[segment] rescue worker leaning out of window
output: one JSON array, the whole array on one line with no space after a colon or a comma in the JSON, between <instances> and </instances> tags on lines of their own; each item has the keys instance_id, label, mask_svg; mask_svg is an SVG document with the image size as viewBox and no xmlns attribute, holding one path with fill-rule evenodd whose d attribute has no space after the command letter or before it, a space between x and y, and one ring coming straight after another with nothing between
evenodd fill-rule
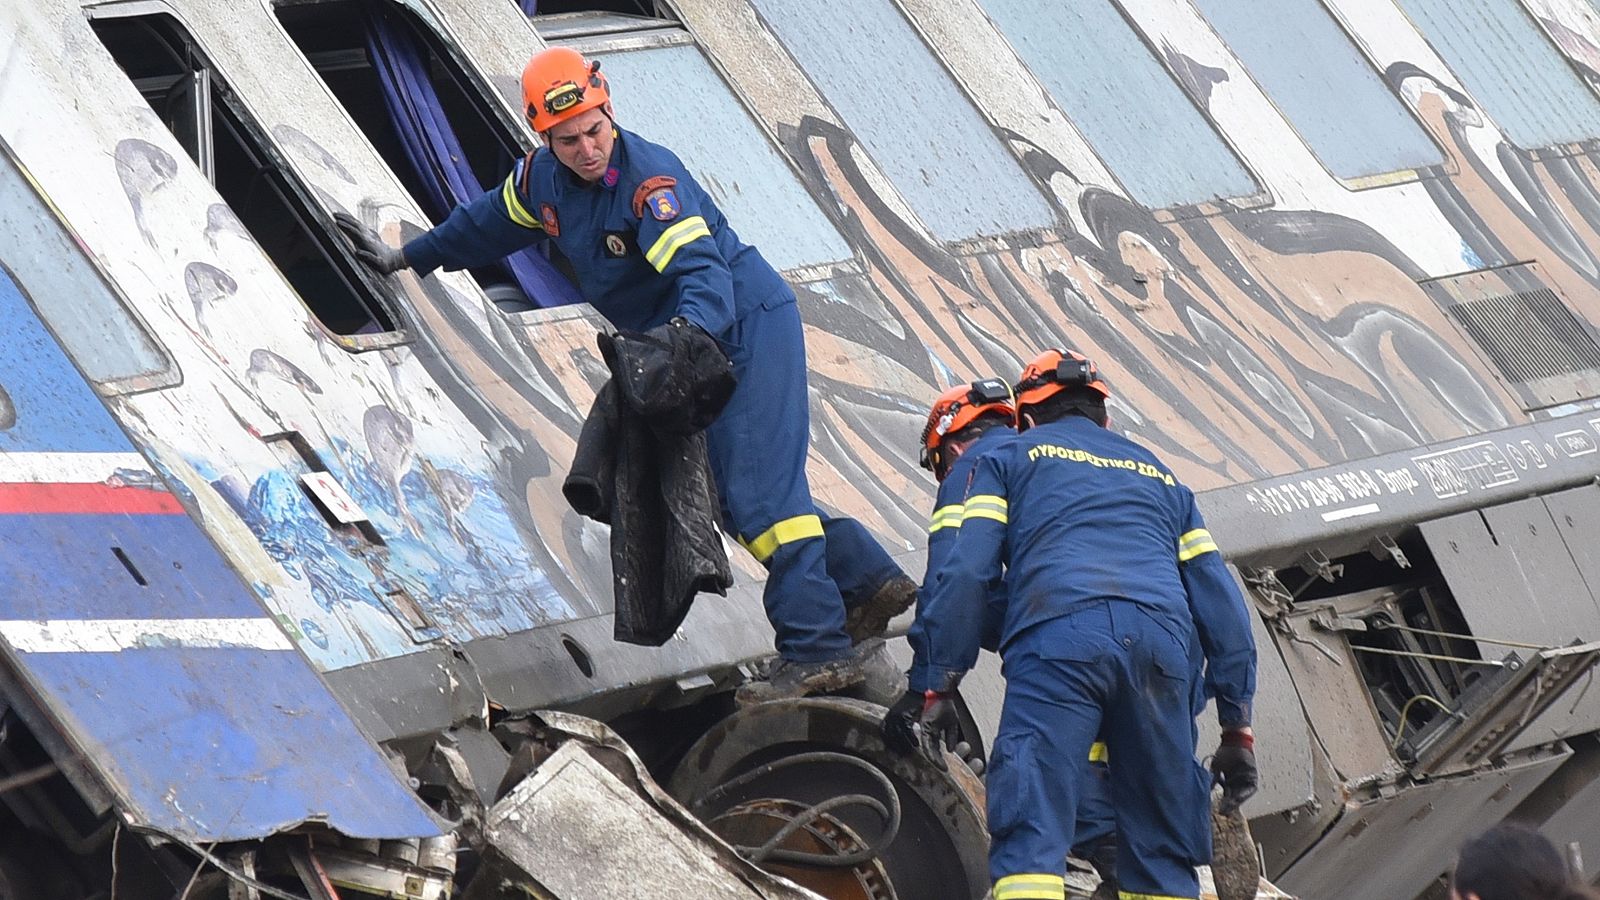
<instances>
[{"instance_id":1,"label":"rescue worker leaning out of window","mask_svg":"<svg viewBox=\"0 0 1600 900\"><path fill-rule=\"evenodd\" d=\"M520 161L505 182L471 203L456 207L446 221L396 250L347 215L339 220L364 262L385 273L408 267L419 273L480 267L547 237L569 259L584 297L616 327L642 331L669 323L700 328L717 339L730 358L739 387L707 434L712 468L722 504L724 524L769 571L763 598L780 657L765 682L748 685L741 699L756 701L841 689L862 680L861 652L851 646L884 630L890 618L912 605L917 588L857 521L822 515L812 501L805 472L809 440L807 370L802 328L793 291L753 246L742 243L713 201L672 152L616 125L607 81L595 61L559 46L535 54L523 72L522 89L528 119L545 144Z\"/></svg>"},{"instance_id":2,"label":"rescue worker leaning out of window","mask_svg":"<svg viewBox=\"0 0 1600 900\"><path fill-rule=\"evenodd\" d=\"M1013 387L1003 379L989 378L951 388L936 398L922 433L921 465L933 473L938 483L927 543L927 583L938 572L955 543L962 523L966 485L980 457L1010 446L1017 438ZM1093 899L1115 898L1115 820L1109 792L1108 753L1104 743L1095 741L1082 767L1072 854L1093 864L1102 881ZM916 619L907 637L914 649L907 693L889 710L883 725L884 742L900 753L911 753L923 737L916 728L930 687L922 618ZM982 649L997 651L1006 600L1004 580L990 584L985 607L967 614L982 617ZM937 762L944 760L940 748L930 747L930 757Z\"/></svg>"},{"instance_id":3,"label":"rescue worker leaning out of window","mask_svg":"<svg viewBox=\"0 0 1600 900\"><path fill-rule=\"evenodd\" d=\"M1022 433L1009 446L984 453L975 462L962 501L961 528L918 611L927 690L918 726L927 734L947 735L955 723L949 693L975 661L982 637L980 609L1003 571L1006 587L999 642L1006 681L1005 701L986 783L995 900L1063 900L1064 859L1073 843L1083 760L1098 735L1108 744L1118 838L1117 877L1120 896L1198 897L1196 866L1210 860L1209 790L1213 777L1223 785L1222 811L1230 813L1257 789L1250 714L1255 687L1255 653L1247 608L1201 518L1192 494L1150 450L1105 428L1108 391L1091 362L1074 353L1051 349L1028 364L1016 389ZM1196 761L1190 633L1198 633L1223 732L1209 777Z\"/></svg>"}]
</instances>

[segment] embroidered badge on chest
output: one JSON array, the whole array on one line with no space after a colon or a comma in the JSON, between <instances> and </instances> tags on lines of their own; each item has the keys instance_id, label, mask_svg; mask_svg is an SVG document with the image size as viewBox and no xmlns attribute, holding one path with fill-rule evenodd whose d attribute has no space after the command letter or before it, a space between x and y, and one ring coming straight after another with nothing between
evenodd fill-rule
<instances>
[{"instance_id":1,"label":"embroidered badge on chest","mask_svg":"<svg viewBox=\"0 0 1600 900\"><path fill-rule=\"evenodd\" d=\"M543 229L549 236L554 237L559 236L560 230L555 208L550 203L545 203L541 205L541 222Z\"/></svg>"},{"instance_id":2,"label":"embroidered badge on chest","mask_svg":"<svg viewBox=\"0 0 1600 900\"><path fill-rule=\"evenodd\" d=\"M625 232L605 232L603 243L605 254L608 258L625 258L628 254L629 244Z\"/></svg>"}]
</instances>

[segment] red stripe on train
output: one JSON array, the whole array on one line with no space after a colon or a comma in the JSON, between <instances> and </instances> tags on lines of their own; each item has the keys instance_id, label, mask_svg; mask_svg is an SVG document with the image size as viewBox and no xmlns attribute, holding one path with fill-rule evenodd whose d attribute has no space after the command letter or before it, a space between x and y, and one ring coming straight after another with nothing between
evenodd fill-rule
<instances>
[{"instance_id":1,"label":"red stripe on train","mask_svg":"<svg viewBox=\"0 0 1600 900\"><path fill-rule=\"evenodd\" d=\"M21 484L0 484L0 514L181 514L185 511L176 497L168 492L128 486L118 487L97 483L25 483Z\"/></svg>"}]
</instances>

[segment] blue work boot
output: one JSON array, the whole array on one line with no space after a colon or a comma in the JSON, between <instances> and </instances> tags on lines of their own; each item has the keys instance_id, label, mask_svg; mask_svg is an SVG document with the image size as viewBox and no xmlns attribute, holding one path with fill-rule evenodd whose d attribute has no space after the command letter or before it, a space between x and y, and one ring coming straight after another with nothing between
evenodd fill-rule
<instances>
[{"instance_id":1,"label":"blue work boot","mask_svg":"<svg viewBox=\"0 0 1600 900\"><path fill-rule=\"evenodd\" d=\"M866 659L881 646L881 641L870 641L857 647L850 656L837 659L808 662L799 662L781 658L775 661L763 680L751 682L740 687L735 696L740 706L838 692L862 683L867 678Z\"/></svg>"},{"instance_id":2,"label":"blue work boot","mask_svg":"<svg viewBox=\"0 0 1600 900\"><path fill-rule=\"evenodd\" d=\"M882 636L893 618L911 608L917 599L919 588L914 580L902 573L889 579L866 601L847 610L845 630L855 645L870 638Z\"/></svg>"}]
</instances>

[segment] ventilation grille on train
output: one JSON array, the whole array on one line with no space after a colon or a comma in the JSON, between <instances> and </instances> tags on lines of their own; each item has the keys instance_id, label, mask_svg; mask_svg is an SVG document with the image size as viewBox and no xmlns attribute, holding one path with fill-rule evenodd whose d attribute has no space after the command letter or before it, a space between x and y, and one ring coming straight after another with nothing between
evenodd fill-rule
<instances>
[{"instance_id":1,"label":"ventilation grille on train","mask_svg":"<svg viewBox=\"0 0 1600 900\"><path fill-rule=\"evenodd\" d=\"M1525 384L1538 380L1600 370L1600 346L1552 289L1543 288L1454 303L1447 308L1466 333L1478 343L1508 380Z\"/></svg>"}]
</instances>

